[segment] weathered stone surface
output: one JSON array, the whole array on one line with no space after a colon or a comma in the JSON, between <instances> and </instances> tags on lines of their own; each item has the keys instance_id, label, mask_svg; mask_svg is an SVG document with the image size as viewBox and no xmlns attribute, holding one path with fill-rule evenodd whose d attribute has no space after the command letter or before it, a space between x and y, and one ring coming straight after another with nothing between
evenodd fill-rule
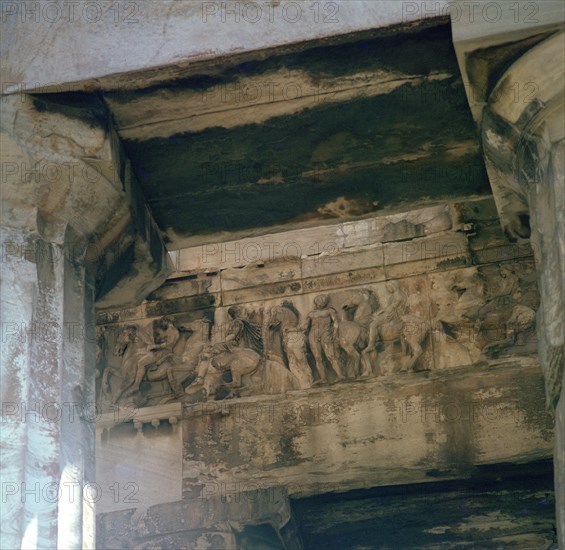
<instances>
[{"instance_id":1,"label":"weathered stone surface","mask_svg":"<svg viewBox=\"0 0 565 550\"><path fill-rule=\"evenodd\" d=\"M502 34L479 25L481 41L455 42L462 71L470 82L470 103L475 120L480 124L487 168L504 230L509 240L516 242L530 238L536 261L540 298L537 323L540 362L544 373L548 406L556 409L556 425L555 470L558 538L561 545L565 539L565 493L563 481L565 446L560 436L565 430L563 425L565 405L562 388L565 383L565 321L563 316L565 239L563 211L565 207L563 168L563 147L565 120L563 105L563 91L565 83L563 4L548 2L535 7L542 16L524 25L517 25L506 15L503 25L509 31ZM473 90L479 90L481 102L475 105L471 98ZM455 36L463 32L459 25L455 25ZM497 48L485 48L485 44L495 44ZM546 28L538 26L543 20Z\"/></svg>"},{"instance_id":2,"label":"weathered stone surface","mask_svg":"<svg viewBox=\"0 0 565 550\"><path fill-rule=\"evenodd\" d=\"M230 396L283 393L321 383L338 381L341 376L350 378L382 376L401 371L440 371L505 356L530 356L536 352L535 314L538 304L532 258L510 253L511 261L472 254L469 241L476 238L491 252L501 240L491 223L496 214L491 202L480 199L433 207L357 223L357 227L374 228L361 239L359 234L335 255L322 254L312 257L279 259L269 262L248 261L244 266L173 279L151 296L141 309L117 311L99 318L106 331L107 350L113 349L120 338L128 350L127 323L134 323L142 341L132 347L131 369L138 360L141 379L122 374L131 360L107 353L101 371L106 370L110 395L119 400L119 384L128 384L135 395L140 391L138 404L156 404L165 399L179 399L171 393L177 382L195 399ZM170 316L173 355L160 366L163 352L152 352L148 346L157 339L155 325L163 315ZM386 227L396 226L423 227L430 235L404 240L405 233L395 235L399 241L382 243ZM247 353L248 371L231 391L222 371ZM211 372L192 350L189 367L183 357L197 340L199 350L203 344L216 346L210 361L220 372ZM304 243L313 236L311 230L293 231L293 238ZM191 337L184 325L206 320ZM249 245L248 240L229 244L232 252ZM325 330L336 330L334 341L325 343ZM327 226L321 234L334 235L337 227ZM220 244L208 245L221 259ZM223 353L218 345L229 342L229 353ZM315 300L328 300L327 307L318 307ZM493 236L496 245L490 246L489 236ZM166 364L173 370L165 376ZM493 261L480 264L481 258ZM473 262L480 266L465 267ZM464 229L472 223L472 231Z\"/></svg>"},{"instance_id":3,"label":"weathered stone surface","mask_svg":"<svg viewBox=\"0 0 565 550\"><path fill-rule=\"evenodd\" d=\"M120 236L118 241L112 244L102 257L98 261L98 279L97 306L101 309L139 304L149 293L160 285L172 271L172 264L159 230L154 221L133 174L128 161L124 169L124 184L127 202L131 212L131 224Z\"/></svg>"},{"instance_id":4,"label":"weathered stone surface","mask_svg":"<svg viewBox=\"0 0 565 550\"><path fill-rule=\"evenodd\" d=\"M71 228L45 223L44 230L55 242L18 230L2 228L2 282L1 295L3 336L2 355L2 467L0 471L3 498L1 547L41 547L94 548L93 501L82 498L82 491L94 478L93 419L90 415L94 401L94 338L89 339L94 330L94 288L92 276L79 257L68 254L68 250L81 241ZM27 254L17 254L23 247ZM65 522L58 521L63 514Z\"/></svg>"},{"instance_id":5,"label":"weathered stone surface","mask_svg":"<svg viewBox=\"0 0 565 550\"><path fill-rule=\"evenodd\" d=\"M132 181L131 169L125 160L116 135L109 127L107 112L94 99L81 106L78 99L58 101L40 98L10 96L2 98L1 130L3 170L3 223L8 227L16 227L51 238L45 231L49 224L42 224L41 220L69 225L80 237L76 243L66 243L70 255L81 254L90 265L97 267L97 298L102 307L136 305L152 290L160 285L171 270L163 241L142 197Z\"/></svg>"},{"instance_id":6,"label":"weathered stone surface","mask_svg":"<svg viewBox=\"0 0 565 550\"><path fill-rule=\"evenodd\" d=\"M435 236L397 243L385 243L384 248L384 261L387 278L394 278L431 272L452 266L464 266L470 264L470 256L468 248L468 241L466 235L453 232Z\"/></svg>"},{"instance_id":7,"label":"weathered stone surface","mask_svg":"<svg viewBox=\"0 0 565 550\"><path fill-rule=\"evenodd\" d=\"M465 0L456 0L452 5L451 15L454 44L462 74L466 80L466 90L472 114L476 121L481 120L481 114L492 88L489 77L509 64L534 45L543 40L562 27L565 16L565 8L562 2L555 0L550 0L531 5L526 3L516 5L504 3L497 5L496 22L489 10L493 9L486 0L481 0L473 6L465 4ZM532 100L531 94L538 80L520 79L513 81L516 103L525 104Z\"/></svg>"},{"instance_id":8,"label":"weathered stone surface","mask_svg":"<svg viewBox=\"0 0 565 550\"><path fill-rule=\"evenodd\" d=\"M264 263L287 259L317 259L330 262L342 252L355 251L363 247L370 247L378 243L396 240L389 235L385 237L385 229L395 224L404 223L422 227L425 235L432 235L452 229L457 221L457 216L453 216L450 205L442 204L434 206L420 207L407 211L391 214L383 213L371 218L341 223L329 223L312 228L307 228L222 242L209 242L209 237L204 236L198 239L208 243L178 250L177 271L181 272L213 272L235 267L241 267L255 263ZM491 208L490 220L497 220L496 212ZM478 200L479 210L483 210L483 201ZM484 202L491 204L492 198L485 198ZM472 207L475 201L463 203Z\"/></svg>"},{"instance_id":9,"label":"weathered stone surface","mask_svg":"<svg viewBox=\"0 0 565 550\"><path fill-rule=\"evenodd\" d=\"M532 259L519 262L494 264L482 267L451 271L446 276L430 275L431 290L430 295L434 331L436 359L434 365L439 369L457 365L470 364L488 357L492 358L510 353L529 355L536 353L537 345L535 316L539 301L535 285L535 271Z\"/></svg>"},{"instance_id":10,"label":"weathered stone surface","mask_svg":"<svg viewBox=\"0 0 565 550\"><path fill-rule=\"evenodd\" d=\"M149 303L146 306L147 316L152 317L159 316L188 311L202 309L206 309L215 304L216 298L215 294L205 294L162 301Z\"/></svg>"},{"instance_id":11,"label":"weathered stone surface","mask_svg":"<svg viewBox=\"0 0 565 550\"><path fill-rule=\"evenodd\" d=\"M138 549L153 548L156 544L161 548L198 548L203 546L219 550L232 550L236 548L262 548L262 543L268 548L284 548L290 550L301 550L302 546L286 491L282 487L266 491L257 486L250 486L248 490L237 486L222 487L209 483L201 495L187 496L184 501L150 506L142 516L137 509L116 513L98 515L98 539L105 548L121 548L125 546Z\"/></svg>"},{"instance_id":12,"label":"weathered stone surface","mask_svg":"<svg viewBox=\"0 0 565 550\"><path fill-rule=\"evenodd\" d=\"M387 485L467 478L481 465L542 459L550 456L552 441L551 422L538 401L544 389L535 357L534 319L537 300L533 263L527 249L504 262L474 253L480 246L490 251L502 246L501 232L492 223L496 213L490 201L472 199L391 216L320 228L322 238L341 237L342 248L337 255L296 256L268 262L223 256L221 244L205 245L215 257L207 275L202 263L183 280L181 271L139 309L108 314L108 349L113 349L132 320L143 340L158 343L173 335L172 381L161 367L148 366L147 378L162 370L159 381L142 380L138 405L175 400L175 383L184 387L184 403L184 503L198 519L209 507L208 496L219 497L243 509L249 491L279 491L283 486L293 497ZM184 514L159 512L160 532L151 529L137 540L141 548L147 535L161 544L177 544L174 533L185 532L196 539L212 528L196 520L177 524ZM130 368L128 360L107 354L107 366L115 373L110 398L120 387L120 372ZM310 229L292 232L292 240L305 247L317 235ZM239 251L249 240L230 243L229 252ZM182 261L204 252L192 249ZM338 326L334 342L325 336ZM351 382L338 382L343 373ZM396 269L393 279L385 270Z\"/></svg>"},{"instance_id":13,"label":"weathered stone surface","mask_svg":"<svg viewBox=\"0 0 565 550\"><path fill-rule=\"evenodd\" d=\"M335 254L322 255L312 258L305 258L302 262L302 274L304 278L322 276L334 273L340 273L356 271L362 269L379 267L384 265L383 247L379 244L361 249L357 249L353 251L342 251L336 250Z\"/></svg>"},{"instance_id":14,"label":"weathered stone surface","mask_svg":"<svg viewBox=\"0 0 565 550\"><path fill-rule=\"evenodd\" d=\"M294 282L282 282L277 284L262 286L258 288L251 288L232 291L228 291L222 294L222 304L226 306L255 301L258 299L271 299L289 297L302 294L303 289L301 280Z\"/></svg>"},{"instance_id":15,"label":"weathered stone surface","mask_svg":"<svg viewBox=\"0 0 565 550\"><path fill-rule=\"evenodd\" d=\"M232 51L238 32L228 32L212 52L201 49L209 44L205 36L194 51L175 39L181 28L207 34L195 18L195 4L167 5L167 24L157 31L152 19L140 27L150 29L135 45L126 67L119 55L101 68L98 37L104 41L104 55L132 31L119 33L120 6L104 6L101 16L114 16L112 30L82 12L93 32L84 40L84 25L61 25L61 10L77 7L28 3L4 3L4 85L11 92L30 87L29 76L50 73L52 91L75 76L89 93L37 97L25 107L13 96L3 103L3 163L8 194L4 209L10 254L22 257L2 270L16 290L14 297L3 292L2 305L20 322L19 335L8 345L8 359L23 371L3 366L2 382L24 402L52 403L59 398L83 405L81 420L23 426L16 421L12 433L18 447L8 446L10 484L81 483L92 478L93 426L84 419L84 404L92 400L95 373L104 407L134 396L137 405L183 400L188 408L218 404L211 397L234 399L222 402L220 418L231 417L230 405L297 402L310 405L312 394L331 407L329 426L316 424L312 438L288 414L274 427L256 422L250 431L228 420L226 429L213 410L204 432L184 420L190 461L185 475L185 495L206 495L211 480L220 479L220 503L230 476L276 484L309 478L304 486L308 492L384 482L390 466L393 482L465 475L478 464L545 457L551 431L541 411L539 379L530 358L538 343L549 405L556 407L557 508L562 511L565 401L563 380L563 36L556 33L553 2L534 27L508 25L508 6L504 9L503 38L487 39L477 57L471 50L479 33L469 31L463 56L474 88L481 89L482 134L491 179L507 233L513 240L531 234L542 300L537 316L538 340L532 337L538 304L529 247L506 245L486 214L476 225L451 204L424 219L405 215L347 226L351 218L363 218L398 201L442 200L445 194L484 193L486 189L479 148L461 100L463 87L446 52L451 36L447 27L430 28L419 20L428 6L422 3L363 5L370 16L361 20L354 4L327 3L352 15L339 25L339 33L365 29L375 15L392 15L385 22L428 31L385 38L380 30L319 42L332 32L315 32L301 21L285 36L263 21L254 27L247 46L231 59L206 62ZM329 219L341 220L335 263L325 244L307 257L301 252L252 271L248 257L222 270L207 266L210 284L203 284L202 269L182 271L197 283L172 283L141 306L132 307L164 280L169 261L157 227L137 187L137 177L173 247L195 242L196 232L218 235L210 240L227 238L226 231L263 234L267 227L306 227ZM285 508L238 505L212 521L196 521L185 531L178 502L153 514L139 507L129 527L104 546L127 546L139 526L138 546L301 546L283 533L294 530ZM12 500L1 546L93 547L92 507L81 502ZM96 333L98 372L94 372L94 343L21 337L38 319L52 326L91 326L94 299L106 308ZM290 76L303 94L282 100L223 107L231 83L249 88L283 84ZM89 56L69 70L51 53L48 32L58 31L58 43L79 36L73 55L94 42ZM458 403L468 397L486 407L496 402L513 418L472 415L472 427L451 420L460 420ZM406 417L424 401L424 434L390 422L391 403L404 398ZM107 110L97 100L103 88L134 162L133 171L109 125ZM98 279L93 279L92 259L59 254L72 241L97 247ZM199 172L216 166L216 158L236 159L251 174L207 171L203 190ZM497 537L496 544L541 544L541 533ZM218 16L224 27L224 7L207 3L203 24ZM77 159L82 175L58 173ZM275 1L269 13L284 15L289 4ZM465 252L456 255L441 247L452 240ZM37 32L26 32L26 49L17 30L36 24ZM516 92L532 92L536 101L516 101ZM164 6L143 5L162 20ZM321 15L318 3L309 4L318 25ZM85 173L90 168L100 177L94 186ZM292 158L285 157L284 145L292 139ZM285 43L275 58L267 48ZM368 450L376 448L377 464L370 462ZM379 262L366 252L380 250ZM124 88L147 87L124 95ZM210 101L200 106L200 90ZM33 291L34 304L22 294Z\"/></svg>"},{"instance_id":16,"label":"weathered stone surface","mask_svg":"<svg viewBox=\"0 0 565 550\"><path fill-rule=\"evenodd\" d=\"M256 62L204 69L197 76L139 90L105 92L104 97L117 122L117 127L152 211L172 249L324 224L328 219L345 222L387 209L392 212L405 204L443 200L448 196L488 193L487 180L465 98L463 86L459 79L448 26L439 24L426 30L369 38L361 33L295 53L277 52ZM415 223L411 236L428 234L425 220ZM390 224L385 241L407 239L407 233L392 234ZM405 4L407 13L416 5Z\"/></svg>"},{"instance_id":17,"label":"weathered stone surface","mask_svg":"<svg viewBox=\"0 0 565 550\"><path fill-rule=\"evenodd\" d=\"M385 274L384 267L375 267L373 268L361 269L323 276L309 278L304 281L304 289L309 292L316 292L327 291L338 288L342 288L350 286L365 285L385 280Z\"/></svg>"},{"instance_id":18,"label":"weathered stone surface","mask_svg":"<svg viewBox=\"0 0 565 550\"><path fill-rule=\"evenodd\" d=\"M369 70L339 77L327 75L322 81L318 75L312 74L307 69L282 69L247 77L239 77L226 88L226 83L218 79L216 84L203 90L198 88L179 88L173 91L160 89L139 94L129 92L127 102L119 93L107 95L108 104L115 114L123 139L140 141L155 138L168 138L173 135L184 133L197 133L212 127L232 128L253 124L263 124L271 118L296 115L304 110L318 107L322 103L328 105L369 97L388 94L404 86L418 87L426 83L447 80L452 76L448 71L436 71L428 75L403 73L399 71Z\"/></svg>"},{"instance_id":19,"label":"weathered stone surface","mask_svg":"<svg viewBox=\"0 0 565 550\"><path fill-rule=\"evenodd\" d=\"M222 270L221 275L221 285L222 291L230 292L229 291L252 287L256 287L269 284L284 283L301 279L303 275L302 270L302 265L300 259L290 259L277 260L266 263L255 264L250 261L246 266L239 269L230 269Z\"/></svg>"},{"instance_id":20,"label":"weathered stone surface","mask_svg":"<svg viewBox=\"0 0 565 550\"><path fill-rule=\"evenodd\" d=\"M294 511L302 533L305 549L311 550L322 547L332 550L361 547L370 550L384 550L393 544L406 549L420 550L468 548L522 550L543 549L555 547L554 526L555 521L551 461L526 465L505 465L501 467L480 467L469 481L428 483L424 488L420 485L378 488L339 495L326 495L294 501Z\"/></svg>"},{"instance_id":21,"label":"weathered stone surface","mask_svg":"<svg viewBox=\"0 0 565 550\"><path fill-rule=\"evenodd\" d=\"M13 402L12 411L19 412L20 403L26 402L29 391L30 379L27 368L29 359L29 346L22 345L22 337L18 333L21 327L29 327L33 321L35 305L34 295L37 288L37 268L33 262L25 262L11 255L4 255L0 264L2 283L0 288L2 303L2 321L13 325L6 324L6 338L2 345L2 404ZM13 483L17 488L25 480L25 450L27 443L27 435L26 424L20 420L19 415L11 423L3 413L11 409L7 408L3 412L2 434L6 439L2 447L2 468L0 472L3 484ZM20 542L20 532L24 517L24 506L21 498L16 498L9 506L3 505L2 538L2 544L8 547L16 547ZM16 247L30 247L30 241L20 232L10 232L2 227L2 237L4 242Z\"/></svg>"},{"instance_id":22,"label":"weathered stone surface","mask_svg":"<svg viewBox=\"0 0 565 550\"><path fill-rule=\"evenodd\" d=\"M12 436L2 460L2 547L87 548L95 547L93 499L88 497L88 484L94 480L94 434L92 412L95 402L94 381L96 376L94 305L96 297L105 296L105 305L129 305L137 303L164 280L168 272L167 257L162 240L143 201L129 187L115 134L110 131L106 111L94 102L81 105L82 96L69 104L68 99L20 97L1 97L2 190L2 327L9 327L2 356L2 421L9 424L3 436ZM109 299L112 284L123 290ZM25 493L26 488L37 490L34 497Z\"/></svg>"},{"instance_id":23,"label":"weathered stone surface","mask_svg":"<svg viewBox=\"0 0 565 550\"><path fill-rule=\"evenodd\" d=\"M181 414L180 403L158 407L148 407L141 410L132 407L115 407L113 411L97 418L96 429L96 482L102 489L96 504L97 514L127 510L135 507L140 513L155 505L180 500L182 496L182 431L178 424Z\"/></svg>"},{"instance_id":24,"label":"weathered stone surface","mask_svg":"<svg viewBox=\"0 0 565 550\"><path fill-rule=\"evenodd\" d=\"M284 1L256 5L249 7L235 3L149 2L114 5L103 3L90 7L54 2L50 5L17 3L5 5L2 22L4 41L11 47L3 49L2 80L5 89L12 91L38 89L51 92L73 89L89 90L95 87L108 88L137 88L202 73L198 62L234 56L242 62L263 57L264 52L276 47L289 48L304 42L320 40L334 35L385 28L396 25L409 27L427 23L424 18L447 16L447 2L426 2L408 17L403 6L383 1L363 1L353 3L341 0L322 6L310 1L300 7ZM58 36L57 56L49 56L54 43L48 42L52 32ZM244 47L241 42L241 31L248 37ZM75 64L75 54L86 61Z\"/></svg>"},{"instance_id":25,"label":"weathered stone surface","mask_svg":"<svg viewBox=\"0 0 565 550\"><path fill-rule=\"evenodd\" d=\"M194 483L256 484L262 487L286 485L291 495L301 496L373 486L421 482L441 478L461 478L469 474L480 464L532 460L550 457L552 447L552 431L548 416L539 407L539 400L543 393L543 381L535 361L509 362L503 365L439 373L429 376L417 374L380 381L353 383L340 387L310 390L307 395L289 395L284 399L243 399L236 402L220 402L192 405L187 408L185 424L185 475Z\"/></svg>"},{"instance_id":26,"label":"weathered stone surface","mask_svg":"<svg viewBox=\"0 0 565 550\"><path fill-rule=\"evenodd\" d=\"M20 227L27 221L25 214L26 208L40 213L44 218L71 222L80 234L97 236L102 246L115 239L127 224L130 218L117 181L110 140L100 122L96 125L77 118L72 118L33 101L31 97L4 96L0 106L2 110L1 122L2 156L4 164L3 199L4 223L9 226ZM87 163L99 161L98 169L89 167ZM33 219L33 225L25 229L37 230L37 222Z\"/></svg>"}]
</instances>

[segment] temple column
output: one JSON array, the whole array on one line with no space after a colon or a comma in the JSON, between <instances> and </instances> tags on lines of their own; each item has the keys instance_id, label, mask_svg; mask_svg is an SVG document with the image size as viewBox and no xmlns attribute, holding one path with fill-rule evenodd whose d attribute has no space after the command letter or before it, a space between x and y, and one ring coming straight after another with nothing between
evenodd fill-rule
<instances>
[{"instance_id":1,"label":"temple column","mask_svg":"<svg viewBox=\"0 0 565 550\"><path fill-rule=\"evenodd\" d=\"M137 192L131 171L108 121L95 124L81 111L45 100L29 96L6 96L0 102L2 165L1 289L2 357L0 383L2 389L1 524L0 548L83 549L95 548L95 504L103 488L95 484L95 330L94 309L97 298L114 305L134 306L165 279L170 270L168 254L141 195Z\"/></svg>"},{"instance_id":2,"label":"temple column","mask_svg":"<svg viewBox=\"0 0 565 550\"><path fill-rule=\"evenodd\" d=\"M21 404L26 403L30 384L29 361L29 346L27 342L27 331L21 332L22 327L31 327L34 311L34 305L37 288L37 274L34 262L20 261L18 252L26 250L28 245L26 236L22 233L2 228L2 249L0 298L2 331L2 352L0 378L1 382L2 416L2 439L0 476L2 495L2 517L0 542L3 548L20 548L23 527L24 505L20 494L25 482L25 473L27 438L27 423L21 420Z\"/></svg>"},{"instance_id":3,"label":"temple column","mask_svg":"<svg viewBox=\"0 0 565 550\"><path fill-rule=\"evenodd\" d=\"M565 203L564 155L565 133L565 34L563 30L563 4L548 2L547 6L542 5L538 25L531 28L515 25L508 19L501 34L491 31L470 31L454 21L454 40L466 86L472 113L480 128L487 170L503 227L509 240L516 241L529 239L535 254L540 301L537 318L538 353L546 387L547 406L555 415L555 439L554 458L557 530L560 547L565 545L565 318L563 314L565 310ZM463 40L466 34L473 34L473 39Z\"/></svg>"},{"instance_id":4,"label":"temple column","mask_svg":"<svg viewBox=\"0 0 565 550\"><path fill-rule=\"evenodd\" d=\"M51 239L2 228L2 322L3 332L2 383L2 430L5 445L2 458L2 497L3 501L2 548L94 548L94 537L92 504L88 502L88 483L93 480L94 452L90 441L95 415L88 403L94 403L93 389L94 373L86 368L86 357L93 353L94 339L89 337L85 314L94 308L85 308L85 303L93 304L92 285L88 284L84 263L80 257L71 257L80 241L69 241L69 232L64 226L48 227Z\"/></svg>"}]
</instances>

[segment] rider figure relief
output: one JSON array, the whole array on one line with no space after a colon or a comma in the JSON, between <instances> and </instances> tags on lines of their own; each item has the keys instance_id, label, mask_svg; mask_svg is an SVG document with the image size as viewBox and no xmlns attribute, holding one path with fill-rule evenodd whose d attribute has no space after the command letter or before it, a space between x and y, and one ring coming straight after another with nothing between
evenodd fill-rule
<instances>
[{"instance_id":1,"label":"rider figure relief","mask_svg":"<svg viewBox=\"0 0 565 550\"><path fill-rule=\"evenodd\" d=\"M378 330L382 325L397 322L402 323L401 317L406 313L407 301L407 296L394 281L388 281L385 286L388 294L387 301L385 307L379 311L373 314L372 321L369 328L369 342L368 349L374 349L377 342Z\"/></svg>"},{"instance_id":2,"label":"rider figure relief","mask_svg":"<svg viewBox=\"0 0 565 550\"><path fill-rule=\"evenodd\" d=\"M155 345L151 347L151 351L154 352L155 364L158 366L166 359L172 356L174 348L179 340L181 335L175 326L172 317L166 316L155 322L153 332Z\"/></svg>"},{"instance_id":3,"label":"rider figure relief","mask_svg":"<svg viewBox=\"0 0 565 550\"><path fill-rule=\"evenodd\" d=\"M385 307L381 310L373 314L369 330L368 344L363 353L367 354L374 350L378 342L382 342L384 346L383 355L390 357L395 342L400 342L402 356L396 361L400 366L399 371L410 371L424 352L422 344L429 330L429 325L417 316L408 314L408 297L396 281L388 281L385 286L388 295Z\"/></svg>"},{"instance_id":4,"label":"rider figure relief","mask_svg":"<svg viewBox=\"0 0 565 550\"><path fill-rule=\"evenodd\" d=\"M228 315L231 320L228 328L227 335L224 342L229 347L238 347L251 349L261 354L263 352L262 331L261 327L251 322L248 318L247 312L243 306L231 306L228 310Z\"/></svg>"},{"instance_id":5,"label":"rider figure relief","mask_svg":"<svg viewBox=\"0 0 565 550\"><path fill-rule=\"evenodd\" d=\"M147 371L147 379L150 381L157 381L166 378L175 396L179 397L185 394L181 385L176 379L174 375L174 349L181 337L171 317L166 316L154 322L153 331L153 337L155 344L149 349L152 353L154 361L154 366Z\"/></svg>"}]
</instances>

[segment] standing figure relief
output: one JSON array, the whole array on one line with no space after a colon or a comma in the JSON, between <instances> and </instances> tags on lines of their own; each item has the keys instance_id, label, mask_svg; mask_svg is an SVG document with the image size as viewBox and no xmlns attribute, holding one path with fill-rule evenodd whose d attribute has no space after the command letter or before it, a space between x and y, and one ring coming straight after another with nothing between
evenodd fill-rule
<instances>
[{"instance_id":1,"label":"standing figure relief","mask_svg":"<svg viewBox=\"0 0 565 550\"><path fill-rule=\"evenodd\" d=\"M138 406L154 405L181 399L188 401L284 393L347 380L358 380L394 373L464 366L510 354L534 352L536 347L535 329L538 300L533 266L511 261L498 264L441 271L425 276L414 276L326 293L302 295L294 299L282 298L208 309L202 314L192 311L180 312L142 323L121 324L115 334L110 324L99 326L96 333L97 398L103 407L131 400ZM207 317L188 321L200 315Z\"/></svg>"},{"instance_id":2,"label":"standing figure relief","mask_svg":"<svg viewBox=\"0 0 565 550\"><path fill-rule=\"evenodd\" d=\"M316 370L318 375L318 380L314 383L319 384L327 382L324 363L324 357L328 360L337 377L337 382L345 379L339 362L337 346L339 323L339 319L336 310L329 305L330 297L326 294L322 294L313 299L315 308L307 315L302 327L303 331L307 333L310 349L314 357Z\"/></svg>"},{"instance_id":3,"label":"standing figure relief","mask_svg":"<svg viewBox=\"0 0 565 550\"><path fill-rule=\"evenodd\" d=\"M307 360L306 337L300 326L298 312L291 303L285 303L274 307L270 312L270 317L268 326L271 331L280 330L282 341L282 347L285 354L289 369L296 379L299 389L305 389L311 387L314 382L312 372Z\"/></svg>"}]
</instances>

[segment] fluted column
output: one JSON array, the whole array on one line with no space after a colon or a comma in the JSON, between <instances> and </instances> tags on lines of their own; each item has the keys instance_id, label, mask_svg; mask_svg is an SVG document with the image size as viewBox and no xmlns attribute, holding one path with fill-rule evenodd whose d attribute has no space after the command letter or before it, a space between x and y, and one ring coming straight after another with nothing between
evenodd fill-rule
<instances>
[{"instance_id":1,"label":"fluted column","mask_svg":"<svg viewBox=\"0 0 565 550\"><path fill-rule=\"evenodd\" d=\"M170 269L167 252L151 215L135 185L127 162L109 120L95 125L89 117L91 105L82 113L70 108L70 116L63 115L59 105L27 96L2 96L0 126L2 164L1 291L2 360L0 373L1 399L1 521L0 548L82 549L95 548L95 504L100 488L95 484L95 330L94 315L95 299L103 297L106 304L134 306L165 279Z\"/></svg>"},{"instance_id":2,"label":"fluted column","mask_svg":"<svg viewBox=\"0 0 565 550\"><path fill-rule=\"evenodd\" d=\"M555 20L555 28L545 27L546 37L538 30L531 30L533 38L519 28L522 43L520 56L516 56L516 35L484 35L482 47L479 38L475 38L475 49L456 44L471 90L489 89L483 101L477 102L473 93L468 93L472 111L480 127L487 170L503 227L510 241L529 239L535 254L540 302L537 317L538 354L546 385L547 406L555 415L555 442L554 455L557 529L560 547L565 547L565 365L565 295L565 181L564 177L565 111L565 34L562 21ZM506 60L505 71L499 70L496 81L489 72L473 72L469 67L477 67L487 54L484 46L490 42L492 51L497 51L498 59ZM517 94L516 89L528 94Z\"/></svg>"}]
</instances>

